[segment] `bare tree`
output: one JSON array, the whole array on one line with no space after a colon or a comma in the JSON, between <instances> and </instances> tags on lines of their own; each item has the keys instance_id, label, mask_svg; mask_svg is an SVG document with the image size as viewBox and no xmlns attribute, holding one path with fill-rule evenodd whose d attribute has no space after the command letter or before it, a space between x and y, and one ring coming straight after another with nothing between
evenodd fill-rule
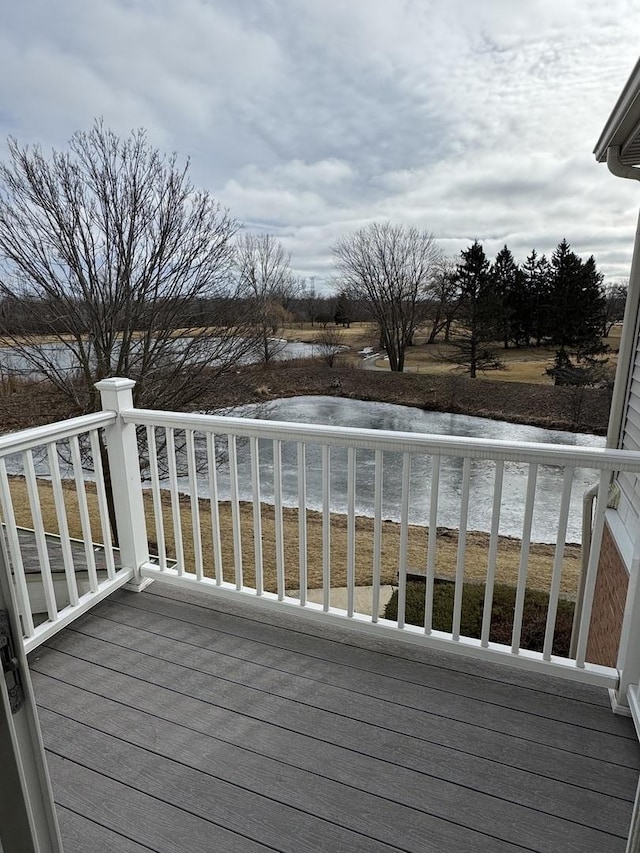
<instances>
[{"instance_id":1,"label":"bare tree","mask_svg":"<svg viewBox=\"0 0 640 853\"><path fill-rule=\"evenodd\" d=\"M306 281L301 282L299 301L300 300L304 319L311 323L312 328L319 314L324 306L325 299L318 295L315 289L313 278L311 285L308 289Z\"/></svg>"},{"instance_id":2,"label":"bare tree","mask_svg":"<svg viewBox=\"0 0 640 853\"><path fill-rule=\"evenodd\" d=\"M439 261L428 292L425 302L424 320L428 327L427 338L427 343L431 344L435 342L440 333L444 333L444 341L449 342L451 326L460 305L460 294L456 274L456 263L454 259L442 256Z\"/></svg>"},{"instance_id":3,"label":"bare tree","mask_svg":"<svg viewBox=\"0 0 640 853\"><path fill-rule=\"evenodd\" d=\"M18 301L42 312L38 324L20 323L11 311L0 311L0 333L11 342L13 352L34 376L53 382L77 413L100 408L95 382L114 375L135 378L134 401L139 407L184 408L215 386L215 379L253 351L252 328L245 301L232 299L229 276L232 260L232 239L239 226L205 191L196 191L188 178L189 163L179 165L176 155L165 157L150 145L143 129L121 139L97 121L89 132L78 132L71 138L68 152L53 151L47 159L39 146L22 148L15 139L8 140L9 160L0 165L0 291L5 309ZM105 444L101 445L112 528L115 534L114 514Z\"/></svg>"},{"instance_id":4,"label":"bare tree","mask_svg":"<svg viewBox=\"0 0 640 853\"><path fill-rule=\"evenodd\" d=\"M362 301L379 327L382 342L386 350L392 371L403 371L405 350L412 342L415 330L423 315L424 302L436 270L440 253L433 234L412 227L394 226L387 222L375 222L338 241L332 248L345 290L352 299Z\"/></svg>"},{"instance_id":5,"label":"bare tree","mask_svg":"<svg viewBox=\"0 0 640 853\"><path fill-rule=\"evenodd\" d=\"M261 360L266 363L272 360L283 346L283 342L273 338L286 320L288 306L301 289L301 284L290 272L290 257L281 244L273 235L244 233L238 238L235 248L235 269L238 293L245 297L252 308L254 323L259 344Z\"/></svg>"},{"instance_id":6,"label":"bare tree","mask_svg":"<svg viewBox=\"0 0 640 853\"><path fill-rule=\"evenodd\" d=\"M6 311L0 313L0 330L32 372L54 383L79 413L100 408L94 382L114 375L126 376L136 379L135 402L142 407L181 408L193 402L213 384L217 375L235 365L251 348L249 319L239 302L231 304L229 282L233 237L239 225L205 191L196 191L188 178L189 163L179 165L176 155L164 156L150 145L143 129L121 139L97 121L89 132L78 132L71 138L68 151L54 151L47 158L39 146L22 148L15 139L8 140L9 160L0 165L0 294L9 306L17 301L44 308L37 334ZM203 316L209 317L209 326L201 326Z\"/></svg>"},{"instance_id":7,"label":"bare tree","mask_svg":"<svg viewBox=\"0 0 640 853\"><path fill-rule=\"evenodd\" d=\"M605 337L609 335L614 325L623 320L626 302L628 294L628 283L620 281L614 283L607 287L605 292L606 298L606 314L603 335Z\"/></svg>"},{"instance_id":8,"label":"bare tree","mask_svg":"<svg viewBox=\"0 0 640 853\"><path fill-rule=\"evenodd\" d=\"M341 350L349 348L345 346L345 337L343 332L335 327L325 327L316 337L313 343L317 353L327 366L332 368Z\"/></svg>"}]
</instances>

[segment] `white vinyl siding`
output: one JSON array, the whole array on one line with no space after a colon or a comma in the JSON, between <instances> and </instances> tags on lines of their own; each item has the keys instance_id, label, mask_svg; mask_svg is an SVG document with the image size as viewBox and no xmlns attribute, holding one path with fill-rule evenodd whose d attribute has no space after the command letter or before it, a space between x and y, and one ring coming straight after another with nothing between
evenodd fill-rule
<instances>
[{"instance_id":1,"label":"white vinyl siding","mask_svg":"<svg viewBox=\"0 0 640 853\"><path fill-rule=\"evenodd\" d=\"M630 378L628 398L620 446L625 450L640 451L640 340L636 337L635 359L632 373ZM640 479L637 475L625 473L619 476L619 483L621 491L621 498L619 510L626 528L636 527L640 518Z\"/></svg>"}]
</instances>

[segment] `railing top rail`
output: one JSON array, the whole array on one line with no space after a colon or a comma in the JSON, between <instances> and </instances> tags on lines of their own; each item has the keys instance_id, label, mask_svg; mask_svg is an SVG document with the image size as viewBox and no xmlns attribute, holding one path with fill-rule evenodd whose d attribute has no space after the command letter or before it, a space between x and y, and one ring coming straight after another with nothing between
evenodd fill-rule
<instances>
[{"instance_id":1,"label":"railing top rail","mask_svg":"<svg viewBox=\"0 0 640 853\"><path fill-rule=\"evenodd\" d=\"M439 435L271 421L257 419L136 409L122 412L124 422L140 425L194 430L247 437L285 440L395 452L422 453L537 464L592 468L607 471L623 470L640 474L640 453L602 448L587 448L568 445L527 442L508 442L491 439Z\"/></svg>"},{"instance_id":2,"label":"railing top rail","mask_svg":"<svg viewBox=\"0 0 640 853\"><path fill-rule=\"evenodd\" d=\"M96 412L77 417L0 436L0 458L9 455L31 449L51 442L68 438L95 429L107 426L115 422L116 416L114 412Z\"/></svg>"}]
</instances>

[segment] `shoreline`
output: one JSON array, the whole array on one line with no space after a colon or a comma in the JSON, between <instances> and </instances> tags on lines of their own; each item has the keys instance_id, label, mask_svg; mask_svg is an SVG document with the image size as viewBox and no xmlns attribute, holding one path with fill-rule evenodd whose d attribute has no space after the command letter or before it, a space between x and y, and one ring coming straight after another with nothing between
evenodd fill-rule
<instances>
[{"instance_id":1,"label":"shoreline","mask_svg":"<svg viewBox=\"0 0 640 853\"><path fill-rule=\"evenodd\" d=\"M276 362L267 366L248 366L232 375L220 378L215 389L202 403L212 408L264 402L294 396L317 396L322 395L396 404L430 411L468 415L551 429L606 435L610 404L610 390L597 388L574 388L518 382L506 382L482 378L472 380L464 376L451 374L407 373L395 374L388 371L372 371L359 367L330 367L311 360Z\"/></svg>"},{"instance_id":2,"label":"shoreline","mask_svg":"<svg viewBox=\"0 0 640 853\"><path fill-rule=\"evenodd\" d=\"M518 382L507 382L481 378L473 380L459 374L399 373L366 370L361 366L329 366L317 360L305 359L261 365L247 365L220 377L212 377L211 390L190 405L189 410L205 410L226 409L249 403L265 403L281 397L323 395L367 401L391 403L430 411L468 415L559 430L606 435L610 404L610 389L573 388ZM81 413L50 384L44 381L21 381L9 377L0 382L0 432L14 431L76 416Z\"/></svg>"}]
</instances>

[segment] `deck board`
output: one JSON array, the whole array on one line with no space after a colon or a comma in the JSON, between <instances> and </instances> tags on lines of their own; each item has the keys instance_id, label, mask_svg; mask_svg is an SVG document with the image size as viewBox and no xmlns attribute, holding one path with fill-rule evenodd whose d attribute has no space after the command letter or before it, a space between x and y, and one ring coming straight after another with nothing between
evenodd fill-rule
<instances>
[{"instance_id":1,"label":"deck board","mask_svg":"<svg viewBox=\"0 0 640 853\"><path fill-rule=\"evenodd\" d=\"M289 617L257 615L216 599L206 603L155 583L145 594L119 592L33 653L30 662L67 850L164 851L230 850L331 851L505 851L623 851L640 764L640 753L630 720L614 717L598 689L580 685L557 689L558 680L535 677L484 664L471 672L465 659L373 640L361 641L346 630L304 625Z\"/></svg>"}]
</instances>

